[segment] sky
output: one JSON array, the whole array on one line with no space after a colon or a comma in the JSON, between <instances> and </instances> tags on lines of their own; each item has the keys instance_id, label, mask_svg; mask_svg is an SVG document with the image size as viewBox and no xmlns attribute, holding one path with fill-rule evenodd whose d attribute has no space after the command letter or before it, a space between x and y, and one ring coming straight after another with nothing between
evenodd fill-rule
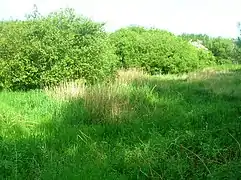
<instances>
[{"instance_id":1,"label":"sky","mask_svg":"<svg viewBox=\"0 0 241 180\"><path fill-rule=\"evenodd\" d=\"M240 9L241 5L241 0L164 0L88 0L0 0L0 19L8 19L11 17L15 19L23 19L25 15L33 10L33 5L36 4L41 14L45 15L50 12L58 10L65 7L74 8L78 14L80 14L99 22L106 22L106 31L113 31L119 28L128 26L129 25L139 25L147 27L153 27L167 30L176 34L187 33L198 33L207 34L211 36L236 37L238 36L238 31L237 24L241 19L241 13Z\"/></svg>"}]
</instances>

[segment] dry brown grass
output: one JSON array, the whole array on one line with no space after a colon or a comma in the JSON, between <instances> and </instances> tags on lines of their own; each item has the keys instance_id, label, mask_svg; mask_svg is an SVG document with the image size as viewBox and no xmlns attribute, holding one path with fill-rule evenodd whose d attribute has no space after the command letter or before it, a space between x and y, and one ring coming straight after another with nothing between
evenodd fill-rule
<instances>
[{"instance_id":1,"label":"dry brown grass","mask_svg":"<svg viewBox=\"0 0 241 180\"><path fill-rule=\"evenodd\" d=\"M57 100L62 101L70 100L70 99L83 96L84 92L85 94L86 87L84 82L82 81L76 82L78 81L73 81L71 82L65 83L61 83L60 85L52 87L47 87L44 89L46 94L51 97Z\"/></svg>"},{"instance_id":2,"label":"dry brown grass","mask_svg":"<svg viewBox=\"0 0 241 180\"><path fill-rule=\"evenodd\" d=\"M118 76L116 83L121 84L128 84L138 79L139 80L149 77L147 76L150 76L143 71L139 69L134 68L132 69L124 70L126 69L119 70L117 74Z\"/></svg>"},{"instance_id":3,"label":"dry brown grass","mask_svg":"<svg viewBox=\"0 0 241 180\"><path fill-rule=\"evenodd\" d=\"M144 85L146 79L151 77L138 69L130 69L128 70L121 70L118 72L116 81L111 83L106 83L100 84L93 86L86 86L83 81L64 83L56 87L46 88L46 93L50 96L58 100L63 101L70 101L74 98L75 99L82 99L84 103L84 106L90 114L94 121L102 121L106 119L114 121L118 121L123 114L127 114L131 112L133 108L131 104L139 102L130 102L130 95L134 89L131 85L133 81L138 80L138 83ZM158 77L158 79L178 79L185 79L188 81L193 81L206 79L216 75L221 72L212 68L208 68L201 71L180 75L166 75ZM220 71L223 73L228 73L225 71Z\"/></svg>"},{"instance_id":4,"label":"dry brown grass","mask_svg":"<svg viewBox=\"0 0 241 180\"><path fill-rule=\"evenodd\" d=\"M225 69L222 70L213 68L207 68L203 69L201 71L193 72L187 74L187 78L186 79L191 81L194 80L203 80L211 78L217 75L219 75L231 73L229 70Z\"/></svg>"},{"instance_id":5,"label":"dry brown grass","mask_svg":"<svg viewBox=\"0 0 241 180\"><path fill-rule=\"evenodd\" d=\"M130 100L129 95L132 90L132 86L127 86L132 82L137 79L143 79L148 76L142 71L135 69L128 70L122 70L118 71L118 76L115 82L106 84L100 84L93 86L86 86L83 81L77 82L62 83L62 84L56 87L46 88L45 91L51 97L61 101L71 101L74 97L74 99L78 98L83 100L85 107L94 119L94 121L103 121L104 118L114 121L118 121L119 117L124 114L128 114L132 109L130 104Z\"/></svg>"},{"instance_id":6,"label":"dry brown grass","mask_svg":"<svg viewBox=\"0 0 241 180\"><path fill-rule=\"evenodd\" d=\"M113 91L117 92L120 87L125 86L129 84L135 80L141 80L148 77L148 75L142 71L134 68L132 69L126 70L122 69L117 72L117 77L114 83L104 84L97 85L92 87L87 87L84 80L74 81L69 82L65 83L61 83L60 85L53 87L47 87L45 88L45 92L50 96L58 100L67 100L73 98L80 97L84 97L84 95L89 93L93 93L94 92L89 92L89 90L93 91L93 89L97 89L100 91L104 91L98 93L104 95L106 91L110 93L111 94L113 94Z\"/></svg>"},{"instance_id":7,"label":"dry brown grass","mask_svg":"<svg viewBox=\"0 0 241 180\"><path fill-rule=\"evenodd\" d=\"M187 80L201 80L206 79L212 76L217 74L217 71L214 69L204 69L201 71L188 73Z\"/></svg>"},{"instance_id":8,"label":"dry brown grass","mask_svg":"<svg viewBox=\"0 0 241 180\"><path fill-rule=\"evenodd\" d=\"M128 113L131 110L130 101L128 94L130 90L128 86L114 84L107 86L91 87L87 89L85 94L81 97L83 98L85 107L94 119L94 121L103 121L105 117L106 119L114 121L118 121L119 117L124 113Z\"/></svg>"}]
</instances>

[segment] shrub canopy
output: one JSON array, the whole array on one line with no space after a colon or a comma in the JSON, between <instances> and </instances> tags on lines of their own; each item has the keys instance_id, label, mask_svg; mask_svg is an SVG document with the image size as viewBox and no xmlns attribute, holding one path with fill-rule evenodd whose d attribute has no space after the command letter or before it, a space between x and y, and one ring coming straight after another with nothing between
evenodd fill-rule
<instances>
[{"instance_id":1,"label":"shrub canopy","mask_svg":"<svg viewBox=\"0 0 241 180\"><path fill-rule=\"evenodd\" d=\"M231 63L236 61L235 57L237 52L236 50L236 46L235 42L231 39L219 37L209 37L208 35L196 34L185 34L181 35L182 38L189 41L190 40L201 40L203 41L203 45L209 49L212 52L216 59L216 63L218 64L222 64Z\"/></svg>"},{"instance_id":2,"label":"shrub canopy","mask_svg":"<svg viewBox=\"0 0 241 180\"><path fill-rule=\"evenodd\" d=\"M116 48L116 53L119 58L119 65L126 68L133 67L142 67L147 71L152 74L161 73L178 73L187 72L195 69L202 65L208 64L212 63L214 59L212 55L208 52L203 52L203 50L199 50L181 38L176 36L169 32L161 30L155 29L146 29L142 27L130 27L126 28L123 28L111 34L111 39L114 44Z\"/></svg>"},{"instance_id":3,"label":"shrub canopy","mask_svg":"<svg viewBox=\"0 0 241 180\"><path fill-rule=\"evenodd\" d=\"M103 29L103 24L97 23L83 17L76 15L72 9L67 9L47 15L47 17L43 17L35 12L24 21L18 21L0 22L0 84L3 88L18 89L25 89L38 88L45 85L57 84L62 81L72 80L80 78L84 78L87 82L92 83L103 79L108 76L112 75L115 70L117 59L114 53L114 50L108 39L107 35Z\"/></svg>"}]
</instances>

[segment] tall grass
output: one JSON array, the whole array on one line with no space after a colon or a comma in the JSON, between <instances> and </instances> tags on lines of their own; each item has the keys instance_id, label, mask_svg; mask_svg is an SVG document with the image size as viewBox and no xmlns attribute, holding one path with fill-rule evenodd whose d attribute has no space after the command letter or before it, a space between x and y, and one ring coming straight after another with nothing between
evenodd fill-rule
<instances>
[{"instance_id":1,"label":"tall grass","mask_svg":"<svg viewBox=\"0 0 241 180\"><path fill-rule=\"evenodd\" d=\"M241 99L241 70L240 66L227 67L223 66L183 75L149 76L138 70L120 71L119 77L115 82L99 84L94 86L88 86L83 82L64 83L57 87L47 88L42 91L16 92L0 92L0 179L241 179L241 151L240 147L241 131L240 121L241 117L240 105Z\"/></svg>"},{"instance_id":2,"label":"tall grass","mask_svg":"<svg viewBox=\"0 0 241 180\"><path fill-rule=\"evenodd\" d=\"M92 86L88 86L84 84L84 81L79 81L64 83L58 86L51 88L46 88L45 91L47 94L58 100L65 100L70 101L74 99L82 99L85 107L92 119L92 121L99 122L104 122L108 121L109 123L113 122L117 122L121 116L125 114L130 113L133 108L130 102L131 93L135 92L135 87L131 86L130 84L137 79L141 81L143 79L149 76L142 71L137 69L131 69L127 70L120 70L117 75L117 79L111 83L105 83L99 84Z\"/></svg>"}]
</instances>

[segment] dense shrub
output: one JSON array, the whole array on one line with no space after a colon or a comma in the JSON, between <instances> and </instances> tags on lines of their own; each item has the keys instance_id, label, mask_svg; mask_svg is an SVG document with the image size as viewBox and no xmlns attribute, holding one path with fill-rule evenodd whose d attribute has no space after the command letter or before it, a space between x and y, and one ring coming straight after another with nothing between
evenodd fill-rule
<instances>
[{"instance_id":1,"label":"dense shrub","mask_svg":"<svg viewBox=\"0 0 241 180\"><path fill-rule=\"evenodd\" d=\"M212 52L215 57L216 57L218 65L219 64L231 63L235 60L233 58L234 50L234 42L230 39L220 38L220 37L218 38L212 38L208 47Z\"/></svg>"},{"instance_id":2,"label":"dense shrub","mask_svg":"<svg viewBox=\"0 0 241 180\"><path fill-rule=\"evenodd\" d=\"M234 61L232 61L236 64L240 64L241 62L241 47L237 46L235 46L233 57Z\"/></svg>"},{"instance_id":3,"label":"dense shrub","mask_svg":"<svg viewBox=\"0 0 241 180\"><path fill-rule=\"evenodd\" d=\"M182 38L189 41L190 40L201 40L203 41L203 45L209 49L212 52L216 59L216 61L218 64L222 64L231 63L235 61L234 57L235 51L235 44L232 39L223 38L219 37L215 38L216 37L210 37L206 35L198 34L184 34L180 36L182 37Z\"/></svg>"},{"instance_id":4,"label":"dense shrub","mask_svg":"<svg viewBox=\"0 0 241 180\"><path fill-rule=\"evenodd\" d=\"M216 59L212 53L211 51L201 50L203 49L198 49L199 66L200 67L204 67L212 65L215 65L216 63Z\"/></svg>"},{"instance_id":5,"label":"dense shrub","mask_svg":"<svg viewBox=\"0 0 241 180\"><path fill-rule=\"evenodd\" d=\"M208 53L202 51L197 49L187 42L169 32L155 29L147 29L140 27L130 27L121 29L111 34L111 39L116 47L116 54L118 55L120 64L119 65L126 68L135 67L142 67L147 71L152 74L161 73L178 73L187 72L197 68L202 65L210 64L210 61L213 61L213 56Z\"/></svg>"},{"instance_id":6,"label":"dense shrub","mask_svg":"<svg viewBox=\"0 0 241 180\"><path fill-rule=\"evenodd\" d=\"M67 9L54 13L52 13L45 18L35 13L24 21L19 21L1 22L0 29L0 77L1 81L0 85L5 88L16 89L25 89L38 88L44 85L56 84L62 81L71 80L79 78L84 78L88 82L93 83L113 74L116 64L116 57L113 48L108 39L107 35L103 29L103 24L96 23L83 17L77 16L72 9Z\"/></svg>"}]
</instances>

